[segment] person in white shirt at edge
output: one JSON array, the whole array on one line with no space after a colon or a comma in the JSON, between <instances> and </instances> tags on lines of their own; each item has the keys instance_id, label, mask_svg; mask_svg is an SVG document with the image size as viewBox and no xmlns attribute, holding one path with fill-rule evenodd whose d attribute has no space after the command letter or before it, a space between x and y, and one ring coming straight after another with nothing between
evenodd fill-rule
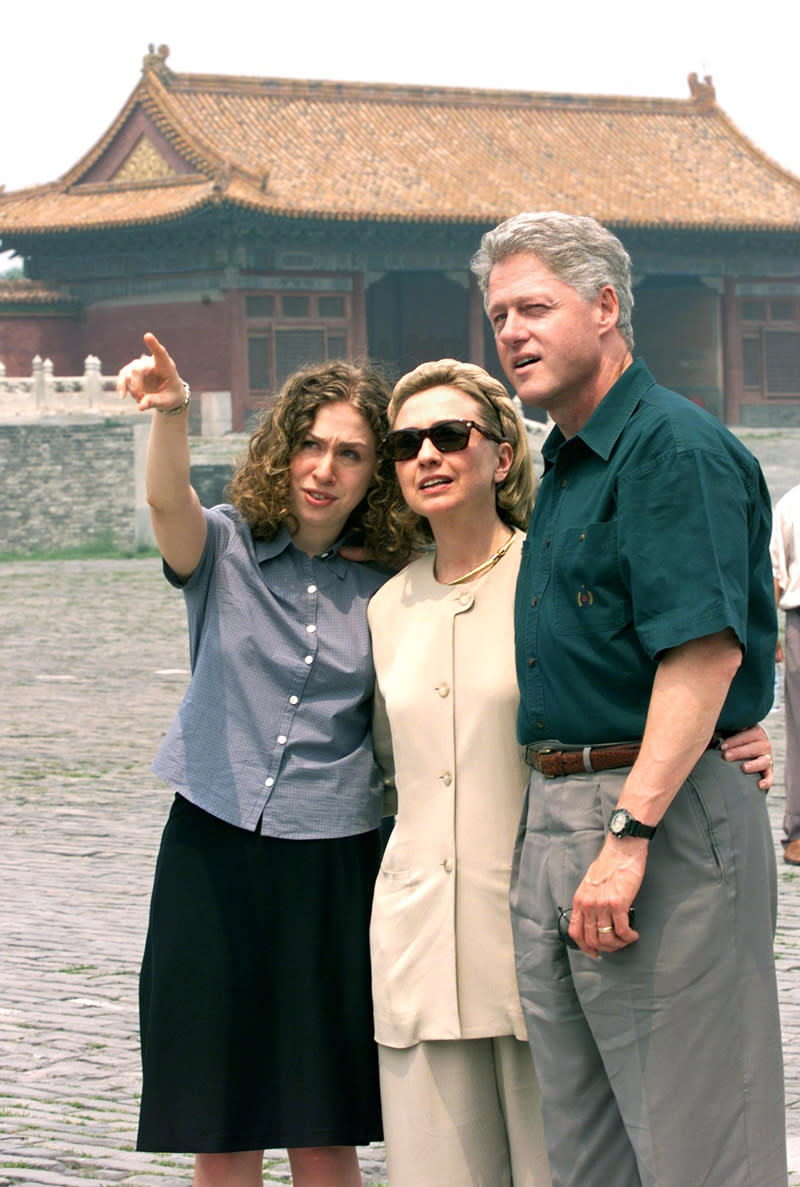
<instances>
[{"instance_id":1,"label":"person in white shirt at edge","mask_svg":"<svg viewBox=\"0 0 800 1187\"><path fill-rule=\"evenodd\" d=\"M776 656L777 662L784 662L784 700L786 743L784 773L786 804L783 826L784 830L783 857L787 864L800 866L800 485L796 485L779 500L774 510L772 535L770 546L776 603L785 613L785 646L778 642Z\"/></svg>"}]
</instances>

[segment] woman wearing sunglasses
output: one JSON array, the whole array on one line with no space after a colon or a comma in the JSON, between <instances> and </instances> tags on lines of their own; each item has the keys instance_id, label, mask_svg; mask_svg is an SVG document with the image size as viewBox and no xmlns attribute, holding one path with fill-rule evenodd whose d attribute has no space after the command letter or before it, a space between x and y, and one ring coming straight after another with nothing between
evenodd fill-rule
<instances>
[{"instance_id":1,"label":"woman wearing sunglasses","mask_svg":"<svg viewBox=\"0 0 800 1187\"><path fill-rule=\"evenodd\" d=\"M512 613L521 548L534 497L534 481L524 427L502 385L477 366L444 360L422 365L398 381L389 408L390 432L385 441L402 497L390 518L392 545L428 551L375 593L368 610L377 680L374 740L380 764L394 775L399 799L395 826L380 867L371 922L373 995L390 1187L446 1182L451 1187L542 1187L551 1181L539 1109L539 1094L517 994L508 897L513 847L528 772L516 736L517 692ZM750 741L736 757L764 754L769 748L762 731L749 731ZM766 756L747 766L766 769Z\"/></svg>"}]
</instances>

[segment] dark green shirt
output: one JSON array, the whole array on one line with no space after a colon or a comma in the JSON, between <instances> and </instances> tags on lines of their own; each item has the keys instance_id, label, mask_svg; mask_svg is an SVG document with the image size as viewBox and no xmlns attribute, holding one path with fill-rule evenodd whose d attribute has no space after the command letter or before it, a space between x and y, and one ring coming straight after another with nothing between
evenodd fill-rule
<instances>
[{"instance_id":1,"label":"dark green shirt","mask_svg":"<svg viewBox=\"0 0 800 1187\"><path fill-rule=\"evenodd\" d=\"M520 689L519 738L523 744L553 739L573 745L634 739L642 737L656 668L663 651L731 627L743 647L743 658L718 721L718 728L731 730L757 723L771 708L776 624L769 551L771 515L769 495L758 462L722 424L683 397L656 384L642 361L637 359L622 375L578 434L567 441L556 427L543 446L546 465L522 558L515 605L517 675Z\"/></svg>"}]
</instances>

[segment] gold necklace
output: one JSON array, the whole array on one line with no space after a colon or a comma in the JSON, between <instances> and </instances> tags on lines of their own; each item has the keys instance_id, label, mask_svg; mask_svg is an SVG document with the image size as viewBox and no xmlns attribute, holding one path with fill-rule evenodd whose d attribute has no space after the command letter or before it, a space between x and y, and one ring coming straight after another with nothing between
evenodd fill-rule
<instances>
[{"instance_id":1,"label":"gold necklace","mask_svg":"<svg viewBox=\"0 0 800 1187\"><path fill-rule=\"evenodd\" d=\"M513 530L511 534L508 538L488 559L458 578L444 583L449 586L453 586L461 584L489 570L496 565L509 549L515 537Z\"/></svg>"}]
</instances>

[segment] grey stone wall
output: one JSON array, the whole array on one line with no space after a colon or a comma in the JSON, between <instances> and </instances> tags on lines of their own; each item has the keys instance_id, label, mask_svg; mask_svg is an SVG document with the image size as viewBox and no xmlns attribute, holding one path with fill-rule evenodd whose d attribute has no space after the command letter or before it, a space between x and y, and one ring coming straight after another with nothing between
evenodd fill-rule
<instances>
[{"instance_id":1,"label":"grey stone wall","mask_svg":"<svg viewBox=\"0 0 800 1187\"><path fill-rule=\"evenodd\" d=\"M191 481L203 506L210 507L227 501L225 488L230 481L233 473L233 463L194 462L191 467Z\"/></svg>"},{"instance_id":2,"label":"grey stone wall","mask_svg":"<svg viewBox=\"0 0 800 1187\"><path fill-rule=\"evenodd\" d=\"M147 425L130 421L94 419L81 420L53 418L0 425L0 552L23 556L33 552L61 552L69 549L108 548L130 554L147 541L142 471Z\"/></svg>"},{"instance_id":3,"label":"grey stone wall","mask_svg":"<svg viewBox=\"0 0 800 1187\"><path fill-rule=\"evenodd\" d=\"M151 416L135 418L71 417L26 418L0 424L0 553L17 556L91 549L110 550L126 554L155 545L145 493L145 456ZM204 507L224 501L224 488L232 474L232 462L202 457L192 462L191 479ZM234 452L233 445L218 448L226 457Z\"/></svg>"}]
</instances>

